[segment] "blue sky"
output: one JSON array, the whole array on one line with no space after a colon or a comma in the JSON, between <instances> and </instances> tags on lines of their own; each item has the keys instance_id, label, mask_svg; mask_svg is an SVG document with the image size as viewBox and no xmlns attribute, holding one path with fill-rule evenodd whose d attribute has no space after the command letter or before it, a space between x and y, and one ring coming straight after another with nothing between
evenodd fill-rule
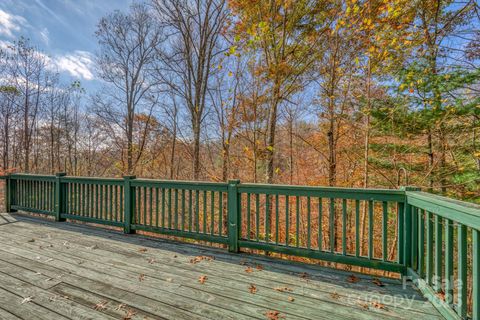
<instances>
[{"instance_id":1,"label":"blue sky","mask_svg":"<svg viewBox=\"0 0 480 320\"><path fill-rule=\"evenodd\" d=\"M0 0L0 47L6 45L21 36L27 37L45 53L49 56L51 65L59 71L62 79L67 83L74 80L80 80L83 86L89 91L97 87L99 82L96 78L93 63L93 58L97 48L97 44L94 34L98 20L103 16L116 9L126 11L132 0Z\"/></svg>"}]
</instances>

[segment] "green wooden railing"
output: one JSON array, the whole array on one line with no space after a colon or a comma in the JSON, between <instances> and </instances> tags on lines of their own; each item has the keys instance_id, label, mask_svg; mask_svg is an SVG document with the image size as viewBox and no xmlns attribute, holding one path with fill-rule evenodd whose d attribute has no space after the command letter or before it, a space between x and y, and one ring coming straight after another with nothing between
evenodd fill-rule
<instances>
[{"instance_id":1,"label":"green wooden railing","mask_svg":"<svg viewBox=\"0 0 480 320\"><path fill-rule=\"evenodd\" d=\"M148 180L127 176L122 179L73 177L60 173L55 176L20 174L11 174L3 177L6 181L6 208L8 212L19 210L54 216L56 221L75 220L120 227L127 233L133 233L137 230L224 244L234 253L246 248L297 256L399 273L410 277L446 318L454 319L467 318L480 319L480 206L422 192L415 188L389 189L364 189L248 184L235 180L224 183Z\"/></svg>"}]
</instances>

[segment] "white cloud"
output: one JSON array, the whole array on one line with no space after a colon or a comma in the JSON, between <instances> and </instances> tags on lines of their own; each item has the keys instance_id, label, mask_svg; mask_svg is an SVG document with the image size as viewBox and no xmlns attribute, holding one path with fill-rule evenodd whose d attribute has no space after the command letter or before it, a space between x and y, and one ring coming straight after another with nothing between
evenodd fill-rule
<instances>
[{"instance_id":1,"label":"white cloud","mask_svg":"<svg viewBox=\"0 0 480 320\"><path fill-rule=\"evenodd\" d=\"M82 51L77 50L72 53L64 55L57 56L52 59L52 61L58 69L59 71L63 71L68 73L74 77L81 78L85 80L94 80L94 75L92 70L94 64L92 55L90 52Z\"/></svg>"},{"instance_id":2,"label":"white cloud","mask_svg":"<svg viewBox=\"0 0 480 320\"><path fill-rule=\"evenodd\" d=\"M15 37L14 33L19 32L22 28L24 26L28 25L27 21L23 17L16 15L14 15L0 9L0 34L10 38L14 38Z\"/></svg>"}]
</instances>

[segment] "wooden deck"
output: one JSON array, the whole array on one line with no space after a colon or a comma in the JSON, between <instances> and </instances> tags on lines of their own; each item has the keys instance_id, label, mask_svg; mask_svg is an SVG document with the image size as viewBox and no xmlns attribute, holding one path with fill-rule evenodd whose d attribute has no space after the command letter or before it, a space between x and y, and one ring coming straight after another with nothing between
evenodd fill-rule
<instances>
[{"instance_id":1,"label":"wooden deck","mask_svg":"<svg viewBox=\"0 0 480 320\"><path fill-rule=\"evenodd\" d=\"M0 219L0 319L248 319L443 319L434 307L409 283L403 289L401 281L386 279L375 280L368 276L264 257L241 254L230 254L223 250L159 239L148 239L139 235L125 235L119 232L70 223L56 223L19 214L1 214Z\"/></svg>"}]
</instances>

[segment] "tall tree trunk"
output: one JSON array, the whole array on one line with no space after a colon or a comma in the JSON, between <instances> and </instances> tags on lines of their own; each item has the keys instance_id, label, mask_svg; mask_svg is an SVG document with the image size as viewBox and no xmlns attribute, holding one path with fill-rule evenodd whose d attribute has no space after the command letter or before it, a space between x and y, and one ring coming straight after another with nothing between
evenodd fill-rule
<instances>
[{"instance_id":1,"label":"tall tree trunk","mask_svg":"<svg viewBox=\"0 0 480 320\"><path fill-rule=\"evenodd\" d=\"M177 132L176 113L176 111L174 117L175 117L173 125L172 145L170 157L170 179L173 180L175 176L175 158L176 146Z\"/></svg>"},{"instance_id":2,"label":"tall tree trunk","mask_svg":"<svg viewBox=\"0 0 480 320\"><path fill-rule=\"evenodd\" d=\"M24 135L23 139L24 149L24 170L27 174L30 170L29 165L30 160L29 155L30 157L30 152L29 133L30 129L29 128L29 113L28 90L26 96L25 94L24 111ZM28 81L27 83L27 88L28 86Z\"/></svg>"},{"instance_id":3,"label":"tall tree trunk","mask_svg":"<svg viewBox=\"0 0 480 320\"><path fill-rule=\"evenodd\" d=\"M447 161L446 158L447 147L446 134L446 133L443 125L441 125L439 131L440 156L439 162L440 166L440 177L441 191L444 195L447 191L446 166Z\"/></svg>"},{"instance_id":4,"label":"tall tree trunk","mask_svg":"<svg viewBox=\"0 0 480 320\"><path fill-rule=\"evenodd\" d=\"M433 145L432 132L430 128L428 129L427 138L428 156L429 176L429 186L428 191L431 192L433 191L434 181L433 170L434 172L434 154Z\"/></svg>"},{"instance_id":5,"label":"tall tree trunk","mask_svg":"<svg viewBox=\"0 0 480 320\"><path fill-rule=\"evenodd\" d=\"M277 120L278 102L279 104L278 97L279 92L277 87L274 92L275 97L274 95L270 110L267 133L267 147L266 151L267 155L266 172L266 183L269 184L273 183L274 167L275 144L275 140Z\"/></svg>"},{"instance_id":6,"label":"tall tree trunk","mask_svg":"<svg viewBox=\"0 0 480 320\"><path fill-rule=\"evenodd\" d=\"M369 146L370 142L371 118L370 114L371 112L371 75L372 77L371 68L371 58L368 61L367 75L366 90L366 100L365 121L364 136L365 134L364 143L364 167L363 188L367 189L369 186L369 155L370 151ZM366 219L367 215L368 205L367 201L364 201L362 208L361 226L360 227L361 233L360 237L362 245L360 247L363 255L363 250L365 241L366 227Z\"/></svg>"},{"instance_id":7,"label":"tall tree trunk","mask_svg":"<svg viewBox=\"0 0 480 320\"><path fill-rule=\"evenodd\" d=\"M200 173L200 120L197 115L195 119L194 118L193 133L194 137L193 156L193 180L197 181L198 179L199 181Z\"/></svg>"},{"instance_id":8,"label":"tall tree trunk","mask_svg":"<svg viewBox=\"0 0 480 320\"><path fill-rule=\"evenodd\" d=\"M132 113L130 106L129 109L127 119L127 174L132 176L133 172L133 116L134 118L133 111Z\"/></svg>"},{"instance_id":9,"label":"tall tree trunk","mask_svg":"<svg viewBox=\"0 0 480 320\"><path fill-rule=\"evenodd\" d=\"M289 142L289 159L290 179L290 184L293 184L293 163L294 159L293 154L293 118L291 118L290 117L288 126Z\"/></svg>"}]
</instances>

